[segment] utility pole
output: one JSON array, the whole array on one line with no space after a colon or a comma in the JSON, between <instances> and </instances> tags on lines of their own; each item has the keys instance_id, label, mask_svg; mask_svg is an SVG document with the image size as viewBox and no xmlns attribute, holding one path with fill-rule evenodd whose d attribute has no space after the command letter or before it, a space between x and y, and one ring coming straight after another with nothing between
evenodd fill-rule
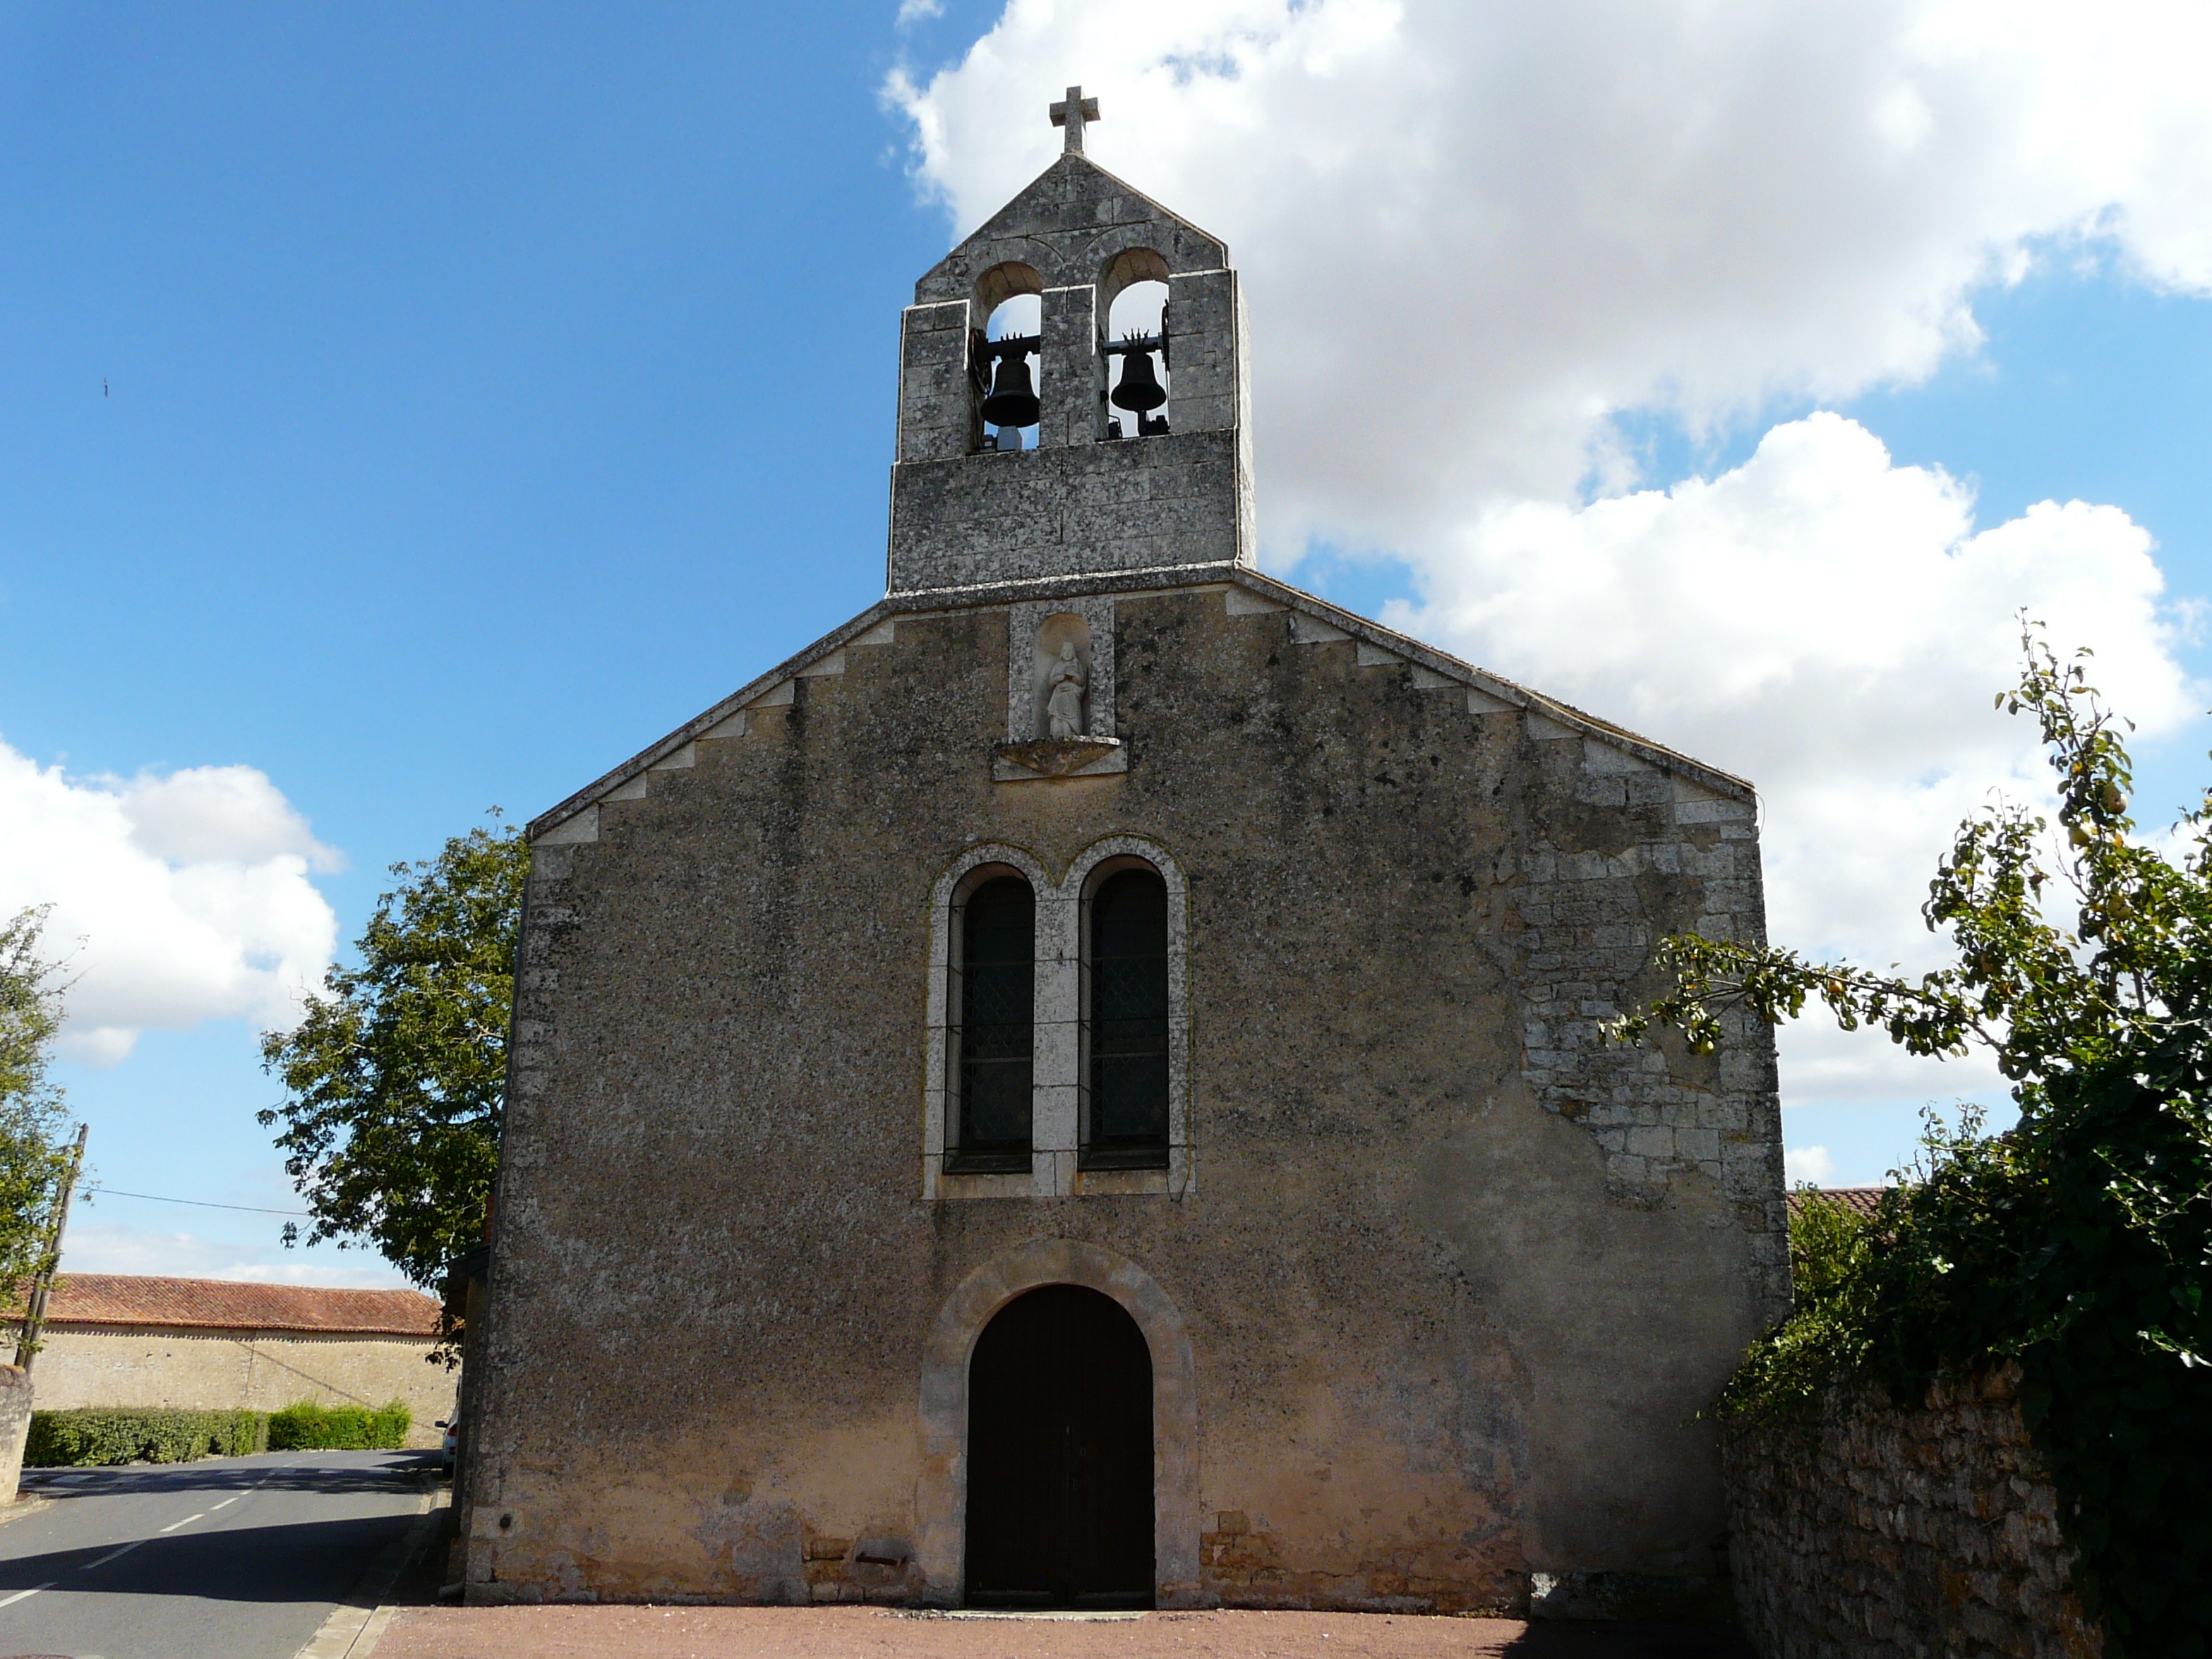
<instances>
[{"instance_id":1,"label":"utility pole","mask_svg":"<svg viewBox=\"0 0 2212 1659\"><path fill-rule=\"evenodd\" d=\"M57 1206L47 1264L35 1278L21 1328L15 1364L27 1373L33 1364L52 1284L58 1267L71 1201L81 1173L89 1124L81 1124Z\"/></svg>"}]
</instances>

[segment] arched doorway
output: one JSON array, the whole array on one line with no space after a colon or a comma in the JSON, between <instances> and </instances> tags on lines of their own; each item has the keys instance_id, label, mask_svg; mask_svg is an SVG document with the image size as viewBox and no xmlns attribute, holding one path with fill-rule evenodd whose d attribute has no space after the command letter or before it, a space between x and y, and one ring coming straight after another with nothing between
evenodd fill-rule
<instances>
[{"instance_id":1,"label":"arched doorway","mask_svg":"<svg viewBox=\"0 0 2212 1659\"><path fill-rule=\"evenodd\" d=\"M976 1340L969 1370L965 1579L969 1602L987 1607L1150 1607L1155 1592L1152 1356L1139 1325L1112 1297L1076 1285L1043 1286L1018 1297L995 1316Z\"/></svg>"}]
</instances>

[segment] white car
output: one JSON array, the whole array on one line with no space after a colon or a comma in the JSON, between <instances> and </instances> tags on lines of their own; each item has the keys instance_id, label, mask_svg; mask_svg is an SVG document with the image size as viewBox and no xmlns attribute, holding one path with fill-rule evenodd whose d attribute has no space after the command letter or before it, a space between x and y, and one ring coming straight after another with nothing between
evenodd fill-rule
<instances>
[{"instance_id":1,"label":"white car","mask_svg":"<svg viewBox=\"0 0 2212 1659\"><path fill-rule=\"evenodd\" d=\"M450 1474L454 1470L457 1455L459 1425L457 1419L438 1419L434 1425L444 1431L441 1447L441 1468L442 1472Z\"/></svg>"}]
</instances>

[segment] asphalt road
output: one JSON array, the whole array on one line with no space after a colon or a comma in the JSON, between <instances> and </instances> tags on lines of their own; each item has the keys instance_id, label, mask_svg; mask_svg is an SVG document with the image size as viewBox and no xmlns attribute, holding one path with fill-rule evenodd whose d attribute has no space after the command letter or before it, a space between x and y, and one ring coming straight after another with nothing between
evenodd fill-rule
<instances>
[{"instance_id":1,"label":"asphalt road","mask_svg":"<svg viewBox=\"0 0 2212 1659\"><path fill-rule=\"evenodd\" d=\"M293 1452L163 1466L144 1464L97 1470L26 1470L25 1491L47 1500L0 1523L0 1656L68 1656L71 1659L293 1659L384 1547L405 1534L418 1512L434 1454L408 1452Z\"/></svg>"}]
</instances>

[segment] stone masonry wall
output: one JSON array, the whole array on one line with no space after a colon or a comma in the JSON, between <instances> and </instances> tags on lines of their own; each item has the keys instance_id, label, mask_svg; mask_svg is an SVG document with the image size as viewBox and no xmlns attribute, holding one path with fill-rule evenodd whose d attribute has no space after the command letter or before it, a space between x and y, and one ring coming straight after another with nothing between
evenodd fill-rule
<instances>
[{"instance_id":1,"label":"stone masonry wall","mask_svg":"<svg viewBox=\"0 0 2212 1659\"><path fill-rule=\"evenodd\" d=\"M1540 720L1528 723L1553 788L1532 817L1531 847L1512 872L1527 1011L1523 1033L1528 1078L1541 1105L1583 1126L1604 1152L1607 1189L1616 1200L1656 1207L1666 1201L1670 1183L1693 1171L1708 1177L1747 1236L1764 1297L1787 1300L1786 1231L1772 1170L1778 1086L1771 1042L1748 1021L1737 1020L1719 1054L1699 1059L1656 1043L1628 1050L1605 1037L1603 1023L1644 1001L1651 951L1665 931L1685 926L1708 938L1763 944L1766 934L1754 806L1717 798L1614 748Z\"/></svg>"},{"instance_id":2,"label":"stone masonry wall","mask_svg":"<svg viewBox=\"0 0 2212 1659\"><path fill-rule=\"evenodd\" d=\"M441 1436L434 1421L447 1416L455 1395L455 1374L428 1361L431 1343L413 1337L106 1328L88 1329L47 1327L33 1374L39 1410L91 1407L173 1407L185 1408L275 1410L305 1399L324 1405L380 1406L395 1398L404 1401L414 1415L408 1443L418 1447L435 1446Z\"/></svg>"},{"instance_id":3,"label":"stone masonry wall","mask_svg":"<svg viewBox=\"0 0 2212 1659\"><path fill-rule=\"evenodd\" d=\"M1900 1408L1882 1399L1832 1394L1807 1419L1732 1431L1723 1437L1734 1569L1740 1620L1766 1659L2081 1659L2103 1650L2070 1592L2069 1554L2058 1529L2056 1493L2037 1460L2013 1395L2015 1376L1999 1375L1932 1391L1921 1408Z\"/></svg>"}]
</instances>

